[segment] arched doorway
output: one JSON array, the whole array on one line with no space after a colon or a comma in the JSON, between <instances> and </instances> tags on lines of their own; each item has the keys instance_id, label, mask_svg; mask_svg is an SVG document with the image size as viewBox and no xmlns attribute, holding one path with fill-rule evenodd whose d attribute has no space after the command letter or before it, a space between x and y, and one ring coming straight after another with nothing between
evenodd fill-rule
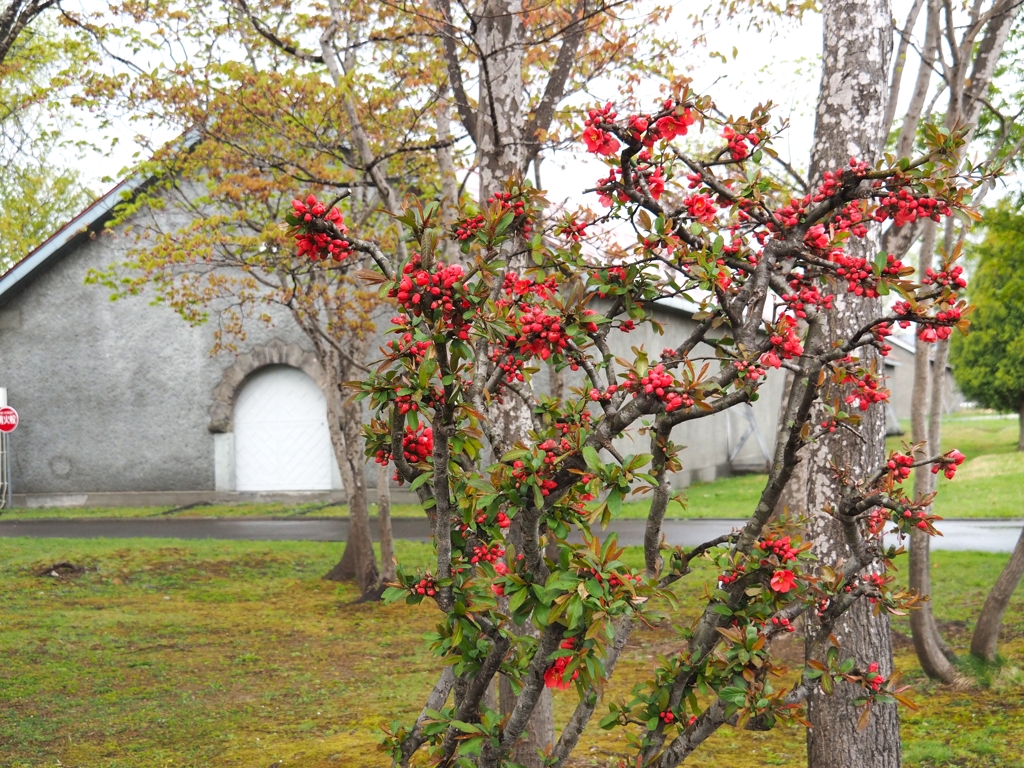
<instances>
[{"instance_id":1,"label":"arched doorway","mask_svg":"<svg viewBox=\"0 0 1024 768\"><path fill-rule=\"evenodd\" d=\"M313 379L301 370L288 366L277 365L261 369L246 380L235 401L233 422L234 430L235 488L239 491L318 491L332 489L332 468L335 462L328 429L325 396Z\"/></svg>"}]
</instances>

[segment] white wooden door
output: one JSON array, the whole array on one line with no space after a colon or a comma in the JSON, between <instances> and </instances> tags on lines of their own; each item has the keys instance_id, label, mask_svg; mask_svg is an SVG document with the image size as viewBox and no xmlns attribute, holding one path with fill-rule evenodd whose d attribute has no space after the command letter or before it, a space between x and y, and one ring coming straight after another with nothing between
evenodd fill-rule
<instances>
[{"instance_id":1,"label":"white wooden door","mask_svg":"<svg viewBox=\"0 0 1024 768\"><path fill-rule=\"evenodd\" d=\"M330 490L332 486L332 466L335 462L328 429L325 396L313 379L300 370L286 366L273 366L255 373L244 385L236 400L234 409L235 461L235 484L238 491L297 491Z\"/></svg>"}]
</instances>

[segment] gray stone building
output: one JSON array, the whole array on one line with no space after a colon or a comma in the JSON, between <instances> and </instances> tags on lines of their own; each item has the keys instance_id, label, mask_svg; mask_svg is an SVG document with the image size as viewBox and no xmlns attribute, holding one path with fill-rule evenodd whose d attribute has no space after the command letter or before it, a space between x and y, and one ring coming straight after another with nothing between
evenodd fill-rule
<instances>
[{"instance_id":1,"label":"gray stone building","mask_svg":"<svg viewBox=\"0 0 1024 768\"><path fill-rule=\"evenodd\" d=\"M326 406L319 366L302 332L285 316L270 327L254 327L238 354L211 355L213 328L191 327L167 307L153 306L146 295L111 301L108 289L83 283L87 272L122 260L134 241L120 228L105 228L115 206L140 181L124 181L0 277L0 381L22 421L10 440L13 494L15 506L187 504L207 500L341 497L343 491L327 433ZM673 439L685 448L682 470L673 480L677 487L739 471L763 470L772 445L783 378L772 374L756 404L685 424ZM629 347L644 345L655 356L668 342L646 326L617 340L619 356L630 356ZM687 307L678 303L655 310L672 338L694 326ZM625 452L647 452L646 440L624 438L618 447Z\"/></svg>"}]
</instances>

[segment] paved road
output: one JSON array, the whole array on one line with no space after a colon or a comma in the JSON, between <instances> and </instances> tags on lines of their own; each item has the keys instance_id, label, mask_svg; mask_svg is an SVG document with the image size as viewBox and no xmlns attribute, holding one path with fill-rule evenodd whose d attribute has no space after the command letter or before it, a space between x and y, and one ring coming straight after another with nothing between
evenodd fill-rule
<instances>
[{"instance_id":1,"label":"paved road","mask_svg":"<svg viewBox=\"0 0 1024 768\"><path fill-rule=\"evenodd\" d=\"M0 519L0 537L133 538L142 537L196 539L345 541L348 533L348 521L342 518L322 519L170 519L10 520ZM943 520L939 526L945 535L932 540L935 549L1010 552L1015 546L1024 520ZM730 531L737 520L666 520L664 526L665 539L672 545L693 546ZM395 537L406 540L426 541L430 538L426 519L395 518L393 522ZM642 545L645 520L620 520L613 523L610 530L618 533L620 545ZM370 529L376 534L375 520Z\"/></svg>"}]
</instances>

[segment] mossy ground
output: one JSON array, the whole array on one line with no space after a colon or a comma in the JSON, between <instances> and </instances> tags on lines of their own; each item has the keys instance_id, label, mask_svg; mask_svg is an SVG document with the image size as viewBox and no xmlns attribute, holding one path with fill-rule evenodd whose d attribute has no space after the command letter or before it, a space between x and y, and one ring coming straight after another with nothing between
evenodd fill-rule
<instances>
[{"instance_id":1,"label":"mossy ground","mask_svg":"<svg viewBox=\"0 0 1024 768\"><path fill-rule=\"evenodd\" d=\"M0 767L148 768L157 766L230 768L376 766L388 762L376 750L381 722L413 719L438 670L422 639L438 615L427 606L353 604L355 589L318 578L337 560L341 547L331 543L132 540L0 539ZM1024 765L1024 596L1016 597L1006 617L999 667L968 667L979 683L959 691L924 680L908 645L898 643L898 665L906 671L921 712L904 711L904 741L908 766L981 768ZM935 552L935 610L956 650L964 652L974 618L1006 555ZM759 734L724 728L688 764L700 766L803 766L805 731L797 727ZM670 653L680 645L670 628L658 627L636 631L606 696L622 695L645 675L658 653ZM621 733L590 729L576 752L575 766L610 766L627 753ZM703 581L697 572L680 587L679 622L697 613ZM398 557L413 568L430 560L430 546L399 542ZM59 560L86 566L85 574L62 578L36 574ZM556 718L564 721L575 702L573 692L556 693ZM896 632L907 634L906 622L896 622ZM795 642L786 654L800 659ZM638 549L626 553L638 565Z\"/></svg>"}]
</instances>

